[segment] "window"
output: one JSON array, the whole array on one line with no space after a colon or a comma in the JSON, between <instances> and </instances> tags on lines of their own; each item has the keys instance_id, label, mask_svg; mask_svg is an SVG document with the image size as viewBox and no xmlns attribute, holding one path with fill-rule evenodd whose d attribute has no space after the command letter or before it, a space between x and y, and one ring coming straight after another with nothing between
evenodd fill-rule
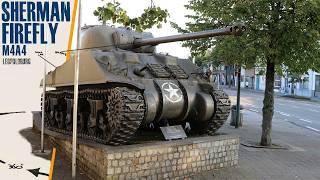
<instances>
[{"instance_id":1,"label":"window","mask_svg":"<svg viewBox=\"0 0 320 180\"><path fill-rule=\"evenodd\" d=\"M280 89L281 85L281 77L277 75L275 77L274 88L276 89Z\"/></svg>"},{"instance_id":2,"label":"window","mask_svg":"<svg viewBox=\"0 0 320 180\"><path fill-rule=\"evenodd\" d=\"M276 89L280 89L281 85L281 80L275 80L274 87Z\"/></svg>"},{"instance_id":3,"label":"window","mask_svg":"<svg viewBox=\"0 0 320 180\"><path fill-rule=\"evenodd\" d=\"M308 89L309 87L309 78L308 77L304 77L301 83L301 85L302 87L300 88L304 89Z\"/></svg>"}]
</instances>

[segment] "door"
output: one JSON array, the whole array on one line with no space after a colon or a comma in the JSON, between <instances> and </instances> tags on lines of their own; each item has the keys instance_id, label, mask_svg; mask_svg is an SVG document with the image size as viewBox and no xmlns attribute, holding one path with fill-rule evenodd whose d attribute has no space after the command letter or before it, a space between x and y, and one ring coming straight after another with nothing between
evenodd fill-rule
<instances>
[{"instance_id":1,"label":"door","mask_svg":"<svg viewBox=\"0 0 320 180\"><path fill-rule=\"evenodd\" d=\"M260 79L260 76L257 75L256 78L256 90L259 90L259 86L260 82L259 83Z\"/></svg>"},{"instance_id":2,"label":"door","mask_svg":"<svg viewBox=\"0 0 320 180\"><path fill-rule=\"evenodd\" d=\"M315 95L316 97L320 97L320 75L316 75L315 82Z\"/></svg>"}]
</instances>

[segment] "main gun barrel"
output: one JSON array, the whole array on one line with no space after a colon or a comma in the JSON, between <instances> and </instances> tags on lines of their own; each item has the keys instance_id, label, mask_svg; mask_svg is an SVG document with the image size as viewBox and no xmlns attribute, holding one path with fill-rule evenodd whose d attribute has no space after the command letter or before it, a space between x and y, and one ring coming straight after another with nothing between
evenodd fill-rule
<instances>
[{"instance_id":1,"label":"main gun barrel","mask_svg":"<svg viewBox=\"0 0 320 180\"><path fill-rule=\"evenodd\" d=\"M180 41L196 39L219 36L228 35L235 35L237 36L242 34L245 30L245 26L241 24L236 24L238 25L229 26L224 28L218 29L209 30L197 32L188 33L184 34L168 36L164 37L152 38L142 39L138 39L134 40L133 45L133 46L137 48L143 46L150 45L154 46L162 43L166 43Z\"/></svg>"}]
</instances>

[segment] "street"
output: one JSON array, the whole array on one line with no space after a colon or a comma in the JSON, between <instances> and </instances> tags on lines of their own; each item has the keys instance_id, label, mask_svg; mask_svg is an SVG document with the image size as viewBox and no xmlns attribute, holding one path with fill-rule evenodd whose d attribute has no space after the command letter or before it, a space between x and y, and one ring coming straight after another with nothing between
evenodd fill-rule
<instances>
[{"instance_id":1,"label":"street","mask_svg":"<svg viewBox=\"0 0 320 180\"><path fill-rule=\"evenodd\" d=\"M320 103L303 100L299 100L281 97L275 96L274 111L274 115L273 122L275 123L279 121L287 122L295 125L315 132L320 135ZM246 111L250 111L258 114L262 114L263 100L265 94L257 92L252 92L245 90L241 90L241 105L243 105ZM237 103L236 102L236 91L224 90L229 94L233 104ZM258 119L260 122L263 119Z\"/></svg>"}]
</instances>

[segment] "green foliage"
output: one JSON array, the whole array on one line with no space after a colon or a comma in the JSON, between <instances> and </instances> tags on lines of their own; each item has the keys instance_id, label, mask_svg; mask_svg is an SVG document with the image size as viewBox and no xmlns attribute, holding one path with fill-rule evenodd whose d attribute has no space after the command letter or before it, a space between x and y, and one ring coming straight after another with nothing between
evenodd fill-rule
<instances>
[{"instance_id":1,"label":"green foliage","mask_svg":"<svg viewBox=\"0 0 320 180\"><path fill-rule=\"evenodd\" d=\"M186 29L182 29L176 23L171 25L181 32L191 32L222 27L233 24L237 22L242 22L247 26L247 31L242 37L223 37L190 41L184 43L183 45L190 48L192 52L192 56L204 56L207 51L211 49L212 57L231 64L239 64L245 67L262 66L266 64L267 58L277 65L277 70L284 66L288 67L288 70L299 74L303 74L309 69L320 71L320 46L319 42L320 36L320 0L306 0L302 1L294 0L262 0L258 1L250 0L190 0L186 8L194 11L193 15L186 15L190 20L186 25Z\"/></svg>"},{"instance_id":2,"label":"green foliage","mask_svg":"<svg viewBox=\"0 0 320 180\"><path fill-rule=\"evenodd\" d=\"M289 82L292 83L296 83L301 82L301 75L296 73L288 73L289 78L290 76Z\"/></svg>"},{"instance_id":3,"label":"green foliage","mask_svg":"<svg viewBox=\"0 0 320 180\"><path fill-rule=\"evenodd\" d=\"M307 81L307 77L306 77L300 73L292 72L287 72L287 74L289 78L289 82L292 83L300 83L304 81ZM307 72L306 75L308 74Z\"/></svg>"},{"instance_id":4,"label":"green foliage","mask_svg":"<svg viewBox=\"0 0 320 180\"><path fill-rule=\"evenodd\" d=\"M208 56L206 55L204 56L200 56L194 57L195 61L196 64L200 67L205 67L203 66L207 67L211 65L216 68L217 68L221 65L223 64L220 60L216 59L215 60L212 56Z\"/></svg>"},{"instance_id":5,"label":"green foliage","mask_svg":"<svg viewBox=\"0 0 320 180\"><path fill-rule=\"evenodd\" d=\"M167 18L169 14L167 10L163 10L159 7L152 6L145 9L144 10L144 11L139 17L131 18L128 16L126 11L120 7L120 3L118 2L113 2L115 3L108 2L107 4L101 7L99 7L94 11L94 15L98 17L100 21L102 21L104 25L106 22L110 20L114 23L122 24L126 27L130 27L140 32L146 29L152 28L154 26L160 28L162 22L167 22Z\"/></svg>"}]
</instances>

